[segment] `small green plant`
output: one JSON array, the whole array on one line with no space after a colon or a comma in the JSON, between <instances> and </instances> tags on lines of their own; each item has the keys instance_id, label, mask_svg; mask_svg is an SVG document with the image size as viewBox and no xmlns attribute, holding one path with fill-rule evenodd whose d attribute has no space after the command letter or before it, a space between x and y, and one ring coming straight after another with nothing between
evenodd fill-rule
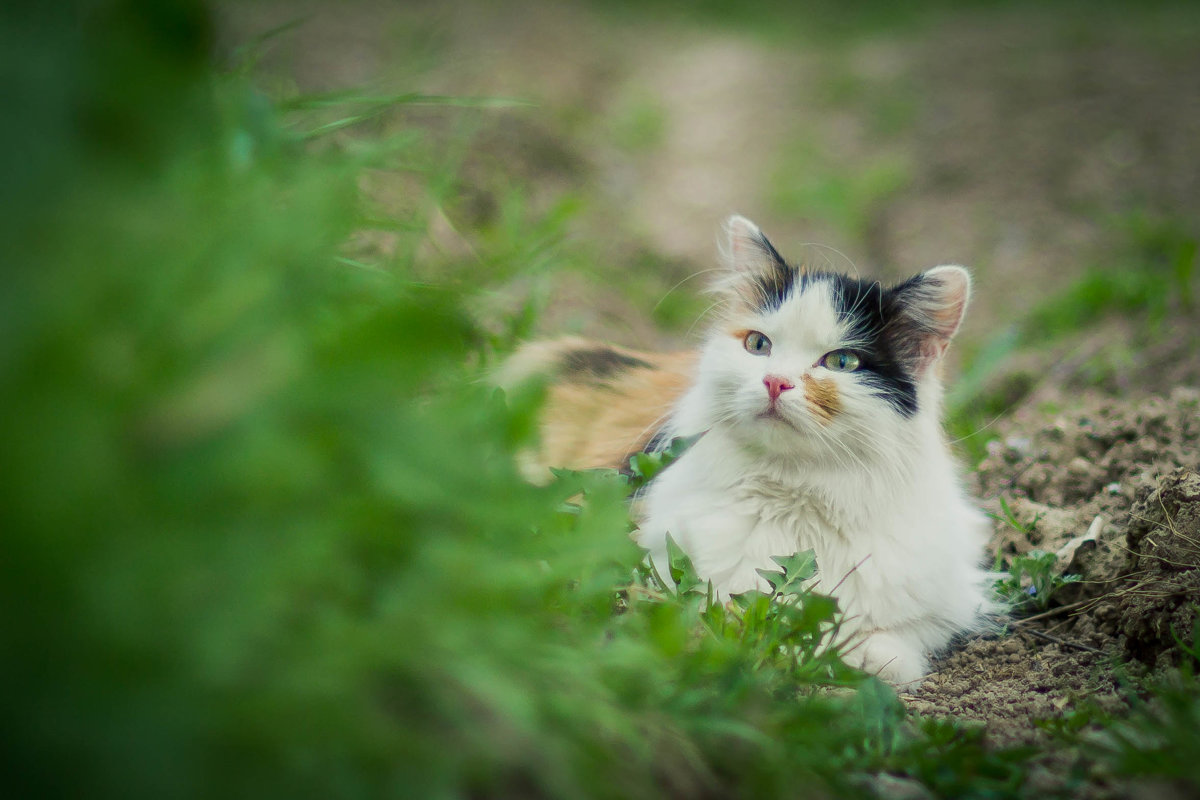
<instances>
[{"instance_id":1,"label":"small green plant","mask_svg":"<svg viewBox=\"0 0 1200 800\"><path fill-rule=\"evenodd\" d=\"M662 450L636 453L629 460L627 479L632 493L642 488L647 484L666 467L677 459L702 437L703 433L687 437L676 437L671 440L667 447Z\"/></svg>"},{"instance_id":2,"label":"small green plant","mask_svg":"<svg viewBox=\"0 0 1200 800\"><path fill-rule=\"evenodd\" d=\"M901 773L915 779L933 791L934 796L950 798L969 797L1010 798L1021 797L1027 774L1027 761L1037 750L1031 747L996 749L985 743L985 726L966 724L958 720L915 717L907 723L917 735L910 737L886 760L892 771Z\"/></svg>"},{"instance_id":3,"label":"small green plant","mask_svg":"<svg viewBox=\"0 0 1200 800\"><path fill-rule=\"evenodd\" d=\"M1088 695L1073 697L1071 703L1061 715L1034 720L1034 726L1067 745L1078 745L1090 730L1111 724L1112 720L1110 715Z\"/></svg>"},{"instance_id":4,"label":"small green plant","mask_svg":"<svg viewBox=\"0 0 1200 800\"><path fill-rule=\"evenodd\" d=\"M1022 534L1027 537L1033 532L1042 517L1041 513L1035 514L1034 518L1027 523L1023 523L1018 519L1005 498L1001 497L999 500L1001 511L1001 515L990 515L992 518L1006 523Z\"/></svg>"},{"instance_id":5,"label":"small green plant","mask_svg":"<svg viewBox=\"0 0 1200 800\"><path fill-rule=\"evenodd\" d=\"M1056 559L1055 554L1039 550L1033 550L1026 554L1013 557L1007 570L995 581L994 588L998 597L1015 611L1048 609L1052 597L1062 586L1079 581L1082 576L1057 574L1054 569Z\"/></svg>"},{"instance_id":6,"label":"small green plant","mask_svg":"<svg viewBox=\"0 0 1200 800\"><path fill-rule=\"evenodd\" d=\"M1150 700L1138 703L1129 718L1119 721L1092 737L1091 744L1101 761L1109 765L1119 774L1131 777L1173 781L1183 790L1177 796L1196 796L1200 789L1200 683L1190 668L1185 668L1150 686Z\"/></svg>"},{"instance_id":7,"label":"small green plant","mask_svg":"<svg viewBox=\"0 0 1200 800\"><path fill-rule=\"evenodd\" d=\"M1004 569L1004 559L1001 553L996 554L994 569L1000 575L994 583L994 591L998 598L1014 611L1046 610L1054 593L1063 586L1080 580L1080 576L1059 574L1054 571L1056 559L1055 554L1035 549L1025 554L1012 557L1007 570ZM999 502L1001 511L999 515L991 514L992 518L1008 525L1026 538L1032 534L1041 518L1039 513L1026 523L1020 521L1005 498L1001 497Z\"/></svg>"}]
</instances>

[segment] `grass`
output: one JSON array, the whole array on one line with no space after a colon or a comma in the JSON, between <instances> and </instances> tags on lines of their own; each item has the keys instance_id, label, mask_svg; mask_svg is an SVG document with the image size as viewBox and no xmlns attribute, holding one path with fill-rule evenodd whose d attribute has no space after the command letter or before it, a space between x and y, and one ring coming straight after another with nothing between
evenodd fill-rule
<instances>
[{"instance_id":1,"label":"grass","mask_svg":"<svg viewBox=\"0 0 1200 800\"><path fill-rule=\"evenodd\" d=\"M667 121L665 113L653 96L647 92L641 92L624 99L615 109L609 122L610 131L609 136L617 146L632 154L651 154L660 147L665 138Z\"/></svg>"},{"instance_id":2,"label":"grass","mask_svg":"<svg viewBox=\"0 0 1200 800\"><path fill-rule=\"evenodd\" d=\"M636 21L644 21L647 12L669 20L704 24L718 29L745 32L766 41L790 45L798 41L807 46L821 46L865 39L882 34L933 27L953 15L969 13L1020 12L1031 16L1045 13L1047 6L1027 0L925 0L904 4L867 0L848 5L827 0L814 0L800 5L782 0L756 0L735 4L712 0L703 0L682 7L662 1L636 4L625 0L607 0L603 3L593 3L608 13L630 16L639 11ZM1149 3L1134 3L1129 0L1104 0L1090 3L1070 2L1058 4L1048 19L1063 29L1064 33L1079 38L1097 35L1088 23L1098 18L1125 21L1127 25L1143 27L1170 44L1177 44L1180 26L1178 10L1189 11L1188 0L1159 0ZM1189 16L1183 26L1194 31L1194 24Z\"/></svg>"},{"instance_id":3,"label":"grass","mask_svg":"<svg viewBox=\"0 0 1200 800\"><path fill-rule=\"evenodd\" d=\"M1180 667L1152 679L1143 696L1133 698L1134 710L1127 718L1113 722L1086 742L1103 762L1119 774L1136 778L1145 783L1157 783L1185 795L1193 795L1200 791L1200 768L1197 761L1200 756L1200 687L1195 670L1200 664L1200 621L1196 621L1187 639L1175 631Z\"/></svg>"}]
</instances>

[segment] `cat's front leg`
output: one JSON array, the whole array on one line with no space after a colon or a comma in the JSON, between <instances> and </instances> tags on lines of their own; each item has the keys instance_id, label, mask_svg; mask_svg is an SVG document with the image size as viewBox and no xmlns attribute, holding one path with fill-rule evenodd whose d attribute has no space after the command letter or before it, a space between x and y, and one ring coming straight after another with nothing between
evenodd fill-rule
<instances>
[{"instance_id":1,"label":"cat's front leg","mask_svg":"<svg viewBox=\"0 0 1200 800\"><path fill-rule=\"evenodd\" d=\"M915 689L928 674L930 663L922 643L914 637L900 632L879 630L854 634L842 648L842 659L848 664L876 676L898 688Z\"/></svg>"},{"instance_id":2,"label":"cat's front leg","mask_svg":"<svg viewBox=\"0 0 1200 800\"><path fill-rule=\"evenodd\" d=\"M702 498L692 498L676 507L694 509L698 513L651 514L634 536L639 544L647 550L650 561L664 582L670 582L667 536L690 558L697 576L703 581L711 581L716 596L725 602L731 595L753 590L770 591L770 586L757 571L758 567L769 568L776 566L768 557L749 557L746 544L754 529L754 519L725 509L706 506Z\"/></svg>"}]
</instances>

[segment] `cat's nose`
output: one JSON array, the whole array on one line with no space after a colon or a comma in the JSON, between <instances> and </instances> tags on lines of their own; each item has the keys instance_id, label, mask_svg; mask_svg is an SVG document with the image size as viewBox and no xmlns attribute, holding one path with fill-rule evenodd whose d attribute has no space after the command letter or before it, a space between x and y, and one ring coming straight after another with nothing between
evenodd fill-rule
<instances>
[{"instance_id":1,"label":"cat's nose","mask_svg":"<svg viewBox=\"0 0 1200 800\"><path fill-rule=\"evenodd\" d=\"M783 391L789 390L794 388L795 384L783 377L772 375L768 375L762 380L766 387L771 401L777 400Z\"/></svg>"}]
</instances>

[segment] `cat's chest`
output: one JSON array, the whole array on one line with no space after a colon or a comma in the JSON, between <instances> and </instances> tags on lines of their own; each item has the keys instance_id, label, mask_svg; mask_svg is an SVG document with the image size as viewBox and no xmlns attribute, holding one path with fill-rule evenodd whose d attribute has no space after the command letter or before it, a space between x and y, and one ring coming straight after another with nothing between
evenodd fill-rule
<instances>
[{"instance_id":1,"label":"cat's chest","mask_svg":"<svg viewBox=\"0 0 1200 800\"><path fill-rule=\"evenodd\" d=\"M810 546L826 541L841 538L855 523L854 514L827 492L815 487L756 476L739 483L731 491L732 500L754 527L763 533L770 532L796 539L798 544Z\"/></svg>"}]
</instances>

